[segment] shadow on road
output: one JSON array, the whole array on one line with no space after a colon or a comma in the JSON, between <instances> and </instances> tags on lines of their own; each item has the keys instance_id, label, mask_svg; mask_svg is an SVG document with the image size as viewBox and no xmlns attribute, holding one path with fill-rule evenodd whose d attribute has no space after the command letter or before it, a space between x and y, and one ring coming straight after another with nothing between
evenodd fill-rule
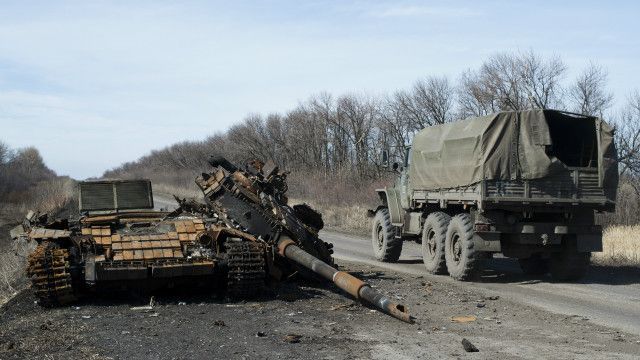
<instances>
[{"instance_id":1,"label":"shadow on road","mask_svg":"<svg viewBox=\"0 0 640 360\"><path fill-rule=\"evenodd\" d=\"M421 264L423 263L422 259L401 259L397 261L397 263L402 264Z\"/></svg>"},{"instance_id":2,"label":"shadow on road","mask_svg":"<svg viewBox=\"0 0 640 360\"><path fill-rule=\"evenodd\" d=\"M300 279L294 281L290 280L268 286L263 289L258 296L246 299L229 299L213 288L182 286L171 288L159 288L151 290L143 290L132 288L128 288L120 290L106 290L83 293L80 299L70 306L102 306L125 305L133 307L150 305L152 297L155 304L162 304L191 305L216 303L229 305L266 302L276 300L291 302L309 299L324 295L322 289L339 292L337 288L333 289L331 284L317 282L312 280Z\"/></svg>"},{"instance_id":3,"label":"shadow on road","mask_svg":"<svg viewBox=\"0 0 640 360\"><path fill-rule=\"evenodd\" d=\"M529 276L523 274L516 259L504 258L493 258L495 259L485 260L483 266L483 270L478 281L488 283L509 283L532 284L544 282L554 282L549 275L537 276ZM592 264L589 269L585 277L574 283L587 284L620 285L640 284L640 268L627 266L608 266Z\"/></svg>"}]
</instances>

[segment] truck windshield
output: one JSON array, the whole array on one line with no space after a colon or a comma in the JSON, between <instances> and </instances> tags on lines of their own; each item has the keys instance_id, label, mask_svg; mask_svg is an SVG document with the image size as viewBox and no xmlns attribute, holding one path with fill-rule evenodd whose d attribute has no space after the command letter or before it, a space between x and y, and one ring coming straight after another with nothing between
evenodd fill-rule
<instances>
[{"instance_id":1,"label":"truck windshield","mask_svg":"<svg viewBox=\"0 0 640 360\"><path fill-rule=\"evenodd\" d=\"M547 156L554 156L564 163L568 167L597 167L598 151L595 118L573 116L566 114L551 112L546 112L546 118L550 133L552 145L547 148Z\"/></svg>"}]
</instances>

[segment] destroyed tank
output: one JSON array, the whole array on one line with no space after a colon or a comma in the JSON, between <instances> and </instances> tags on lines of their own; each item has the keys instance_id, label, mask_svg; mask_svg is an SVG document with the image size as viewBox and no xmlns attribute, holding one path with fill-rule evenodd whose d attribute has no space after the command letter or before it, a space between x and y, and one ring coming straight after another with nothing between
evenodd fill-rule
<instances>
[{"instance_id":1,"label":"destroyed tank","mask_svg":"<svg viewBox=\"0 0 640 360\"><path fill-rule=\"evenodd\" d=\"M204 194L203 201L175 198L179 207L170 212L154 210L151 182L147 180L99 181L81 182L79 186L80 217L76 220L53 220L31 213L17 231L12 231L13 237L22 237L37 243L37 247L29 257L27 271L39 303L44 306L66 305L95 290L116 288L145 289L190 284L208 287L232 299L252 298L259 294L266 282L276 282L297 273L329 280L354 297L404 321L413 322L404 306L393 302L350 274L337 270L332 259L332 245L321 240L317 234L323 225L321 215L306 205L288 206L286 174L273 165L255 161L240 169L223 158L213 157L209 162L215 169L198 177L196 183Z\"/></svg>"},{"instance_id":2,"label":"destroyed tank","mask_svg":"<svg viewBox=\"0 0 640 360\"><path fill-rule=\"evenodd\" d=\"M253 296L264 281L265 265L263 254L264 249L250 235L219 224L217 218L206 218L197 214L176 211L172 213L153 210L153 200L151 184L147 179L127 181L107 181L83 182L79 184L79 206L81 217L76 221L60 220L48 221L46 216L39 217L31 216L23 226L25 235L38 244L34 252L29 256L27 271L40 304L46 306L70 303L87 291L122 287L151 288L170 286L187 281L220 285L221 278L227 282L221 286L231 296Z\"/></svg>"}]
</instances>

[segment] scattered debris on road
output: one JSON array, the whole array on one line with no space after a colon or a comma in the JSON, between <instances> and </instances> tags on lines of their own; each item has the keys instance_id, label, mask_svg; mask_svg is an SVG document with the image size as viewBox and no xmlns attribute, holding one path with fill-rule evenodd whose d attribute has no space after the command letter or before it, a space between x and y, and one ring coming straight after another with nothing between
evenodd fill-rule
<instances>
[{"instance_id":1,"label":"scattered debris on road","mask_svg":"<svg viewBox=\"0 0 640 360\"><path fill-rule=\"evenodd\" d=\"M462 339L462 344L465 351L468 352L479 352L479 349L468 340L465 338Z\"/></svg>"},{"instance_id":2,"label":"scattered debris on road","mask_svg":"<svg viewBox=\"0 0 640 360\"><path fill-rule=\"evenodd\" d=\"M291 343L300 343L302 336L303 335L293 334L289 334L285 336L283 340L286 342Z\"/></svg>"},{"instance_id":3,"label":"scattered debris on road","mask_svg":"<svg viewBox=\"0 0 640 360\"><path fill-rule=\"evenodd\" d=\"M477 317L472 315L466 315L462 316L455 316L451 318L451 321L457 323L464 323L475 322L477 319Z\"/></svg>"}]
</instances>

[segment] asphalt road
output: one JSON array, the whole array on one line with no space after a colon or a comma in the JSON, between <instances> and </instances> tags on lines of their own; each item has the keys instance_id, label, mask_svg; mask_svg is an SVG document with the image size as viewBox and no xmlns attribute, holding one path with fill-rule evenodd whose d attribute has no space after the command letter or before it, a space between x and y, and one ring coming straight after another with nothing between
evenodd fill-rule
<instances>
[{"instance_id":1,"label":"asphalt road","mask_svg":"<svg viewBox=\"0 0 640 360\"><path fill-rule=\"evenodd\" d=\"M399 272L420 275L430 278L447 281L475 289L489 290L502 297L553 312L568 315L577 315L588 318L595 323L640 335L640 270L593 266L586 277L578 283L567 284L561 283L554 283L548 278L533 279L525 277L520 271L517 262L511 259L499 258L485 261L485 269L478 282L461 283L445 276L430 275L424 270L419 244L405 242L401 257L398 263L383 263L373 259L370 239L364 237L326 231L322 231L321 238L334 244L335 258L350 261L360 262Z\"/></svg>"},{"instance_id":2,"label":"asphalt road","mask_svg":"<svg viewBox=\"0 0 640 360\"><path fill-rule=\"evenodd\" d=\"M485 261L483 274L477 282L457 282L446 276L429 275L424 269L418 244L406 242L399 263L383 263L373 259L370 238L324 230L320 234L323 240L333 243L335 252L334 257L339 260L363 263L406 274L421 275L428 279L444 281L456 286L488 291L507 299L543 309L552 312L567 315L575 315L588 318L595 323L640 335L640 269L632 269L612 267L592 266L587 276L581 282L569 284L552 282L549 278L534 279L525 277L520 271L517 262L504 258L497 258ZM175 208L175 202L166 197L155 196L156 208Z\"/></svg>"}]
</instances>

